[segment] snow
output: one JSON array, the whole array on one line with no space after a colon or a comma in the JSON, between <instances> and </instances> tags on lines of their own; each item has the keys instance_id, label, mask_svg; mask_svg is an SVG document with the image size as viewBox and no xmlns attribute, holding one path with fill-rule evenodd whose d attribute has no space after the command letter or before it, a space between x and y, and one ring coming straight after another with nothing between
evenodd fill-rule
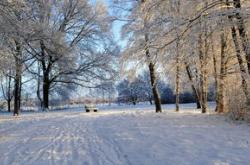
<instances>
[{"instance_id":1,"label":"snow","mask_svg":"<svg viewBox=\"0 0 250 165\"><path fill-rule=\"evenodd\" d=\"M132 104L112 104L110 107L108 104L104 105L98 105L99 108L105 110L115 110L113 111L122 110L132 110L130 109L137 110L151 110L155 109L155 106L150 104L146 102L143 102L136 105L136 106ZM185 104L180 104L180 108L183 110L192 110L196 109L196 104L192 103L189 103ZM162 107L163 109L168 110L175 110L175 104L163 104ZM208 102L208 106L210 111L213 111L215 108L215 102Z\"/></svg>"},{"instance_id":2,"label":"snow","mask_svg":"<svg viewBox=\"0 0 250 165\"><path fill-rule=\"evenodd\" d=\"M119 111L112 110L115 106L110 107L97 113L86 113L82 110L78 109L41 113L25 113L18 117L14 117L7 115L0 116L0 164L7 165L34 165L47 165L54 164L62 165L66 164L83 165L165 165L169 164L194 165L245 165L250 163L250 127L245 123L236 123L231 121L222 115L208 114L201 114L196 110L192 110L186 105L187 108L180 113L170 110L160 114L156 114L153 109L149 110L143 106L139 106L136 108L130 107L130 109L120 108Z\"/></svg>"}]
</instances>

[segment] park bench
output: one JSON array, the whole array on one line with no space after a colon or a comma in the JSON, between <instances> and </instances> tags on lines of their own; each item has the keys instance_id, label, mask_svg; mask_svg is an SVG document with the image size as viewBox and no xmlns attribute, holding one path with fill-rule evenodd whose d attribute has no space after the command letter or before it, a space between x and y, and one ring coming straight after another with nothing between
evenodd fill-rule
<instances>
[{"instance_id":1,"label":"park bench","mask_svg":"<svg viewBox=\"0 0 250 165\"><path fill-rule=\"evenodd\" d=\"M99 109L95 106L97 105L85 105L85 108L86 112L97 112L98 110Z\"/></svg>"}]
</instances>

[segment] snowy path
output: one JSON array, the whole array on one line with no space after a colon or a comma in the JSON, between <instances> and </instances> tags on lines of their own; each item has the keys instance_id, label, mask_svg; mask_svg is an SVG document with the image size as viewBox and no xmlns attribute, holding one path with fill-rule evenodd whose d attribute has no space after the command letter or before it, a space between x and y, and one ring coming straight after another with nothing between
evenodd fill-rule
<instances>
[{"instance_id":1,"label":"snowy path","mask_svg":"<svg viewBox=\"0 0 250 165\"><path fill-rule=\"evenodd\" d=\"M179 114L172 112L157 114L147 111L111 111L88 114L79 111L71 112L61 112L30 114L23 115L19 118L15 118L8 116L0 117L0 164L7 165L21 164L22 165L53 165L51 164L66 165L159 165L178 164L203 165L221 165L228 164L236 165L240 164L244 165L250 163L250 127L246 124L236 124L225 121L226 119L222 116L195 114L197 113L181 113Z\"/></svg>"}]
</instances>

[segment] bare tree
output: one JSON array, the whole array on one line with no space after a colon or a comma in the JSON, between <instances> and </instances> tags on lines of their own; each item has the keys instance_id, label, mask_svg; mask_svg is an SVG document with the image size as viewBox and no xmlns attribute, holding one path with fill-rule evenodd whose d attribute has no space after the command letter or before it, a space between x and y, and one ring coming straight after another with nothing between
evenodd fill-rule
<instances>
[{"instance_id":1,"label":"bare tree","mask_svg":"<svg viewBox=\"0 0 250 165\"><path fill-rule=\"evenodd\" d=\"M100 3L95 6L90 5L89 1L85 0L80 0L66 1L60 2L61 1L53 2L35 1L30 3L35 18L31 24L37 26L34 32L35 34L32 40L27 43L28 47L26 49L38 62L42 70L41 75L32 70L30 72L37 75L42 78L42 91L43 97L42 102L45 109L49 109L49 101L50 91L54 86L59 84L70 83L87 87L97 85L99 80L110 80L113 78L112 57L114 55L117 48L115 46L111 47L108 45L113 44L110 40L108 31L110 22L107 11L104 5ZM55 6L59 9L50 14ZM98 47L103 47L100 49L96 48Z\"/></svg>"},{"instance_id":2,"label":"bare tree","mask_svg":"<svg viewBox=\"0 0 250 165\"><path fill-rule=\"evenodd\" d=\"M13 96L13 81L12 72L10 69L9 72L1 77L1 85L3 96L7 103L7 106L8 112L11 112L11 102L13 98L14 94Z\"/></svg>"}]
</instances>

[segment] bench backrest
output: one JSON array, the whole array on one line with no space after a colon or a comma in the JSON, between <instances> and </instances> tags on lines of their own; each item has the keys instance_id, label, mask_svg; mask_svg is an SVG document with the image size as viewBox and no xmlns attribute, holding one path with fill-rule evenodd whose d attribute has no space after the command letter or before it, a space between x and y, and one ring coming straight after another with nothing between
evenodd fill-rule
<instances>
[{"instance_id":1,"label":"bench backrest","mask_svg":"<svg viewBox=\"0 0 250 165\"><path fill-rule=\"evenodd\" d=\"M96 105L85 105L85 108L88 109L96 109Z\"/></svg>"}]
</instances>

